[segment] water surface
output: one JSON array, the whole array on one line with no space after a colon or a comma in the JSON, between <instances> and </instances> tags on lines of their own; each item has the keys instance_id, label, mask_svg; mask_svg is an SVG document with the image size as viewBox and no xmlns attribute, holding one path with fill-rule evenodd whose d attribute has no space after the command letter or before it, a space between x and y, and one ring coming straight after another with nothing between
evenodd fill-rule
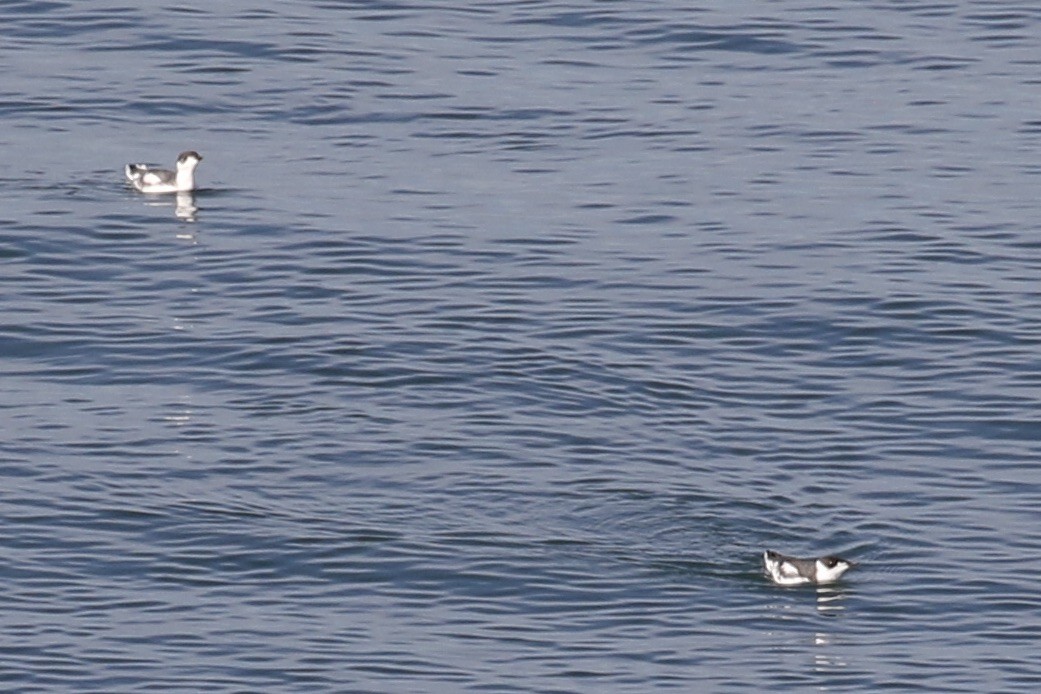
<instances>
[{"instance_id":1,"label":"water surface","mask_svg":"<svg viewBox=\"0 0 1041 694\"><path fill-rule=\"evenodd\" d=\"M0 8L2 152L0 372L1 680L20 691L717 691L766 689L1036 691L1040 569L1041 332L1038 74L1040 13L1030 3L760 2L481 2L462 4L308 2L262 9L243 2L175 6L26 0ZM758 556L765 547L795 553L838 552L863 562L840 586L822 590L776 589L761 576ZM187 148L203 152L199 191L189 200L141 197L120 180L127 160L170 165Z\"/></svg>"}]
</instances>

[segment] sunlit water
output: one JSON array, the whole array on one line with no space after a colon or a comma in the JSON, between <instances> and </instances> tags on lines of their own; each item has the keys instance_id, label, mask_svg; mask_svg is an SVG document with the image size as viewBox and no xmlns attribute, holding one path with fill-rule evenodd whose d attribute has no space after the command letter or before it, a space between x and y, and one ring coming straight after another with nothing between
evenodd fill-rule
<instances>
[{"instance_id":1,"label":"sunlit water","mask_svg":"<svg viewBox=\"0 0 1041 694\"><path fill-rule=\"evenodd\" d=\"M829 690L1036 691L1041 684L1041 472L1041 207L1040 10L1029 2L908 3L682 2L223 3L120 5L103 0L29 1L1 5L0 290L0 519L0 681L13 691L486 691ZM762 577L758 557L765 547L800 554L837 552L862 562L834 589L778 589ZM121 180L126 161L170 165L184 148L204 153L196 195L142 197Z\"/></svg>"}]
</instances>

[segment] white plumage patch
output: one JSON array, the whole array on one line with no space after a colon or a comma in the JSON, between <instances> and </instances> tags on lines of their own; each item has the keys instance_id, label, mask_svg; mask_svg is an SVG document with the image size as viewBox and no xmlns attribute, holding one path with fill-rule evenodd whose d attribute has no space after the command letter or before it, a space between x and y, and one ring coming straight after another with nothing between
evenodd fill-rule
<instances>
[{"instance_id":1,"label":"white plumage patch","mask_svg":"<svg viewBox=\"0 0 1041 694\"><path fill-rule=\"evenodd\" d=\"M142 192L157 193L175 192L177 188L175 184L173 172L162 170L152 170L145 164L128 164L125 169L126 177L137 190Z\"/></svg>"},{"instance_id":2,"label":"white plumage patch","mask_svg":"<svg viewBox=\"0 0 1041 694\"><path fill-rule=\"evenodd\" d=\"M816 560L816 578L818 584L830 583L838 580L852 565L847 561L835 558L831 558L831 562Z\"/></svg>"},{"instance_id":3,"label":"white plumage patch","mask_svg":"<svg viewBox=\"0 0 1041 694\"><path fill-rule=\"evenodd\" d=\"M811 578L801 575L798 569L795 565L783 558L775 558L771 557L769 552L764 552L763 559L765 568L774 582L780 585L800 585L812 582Z\"/></svg>"}]
</instances>

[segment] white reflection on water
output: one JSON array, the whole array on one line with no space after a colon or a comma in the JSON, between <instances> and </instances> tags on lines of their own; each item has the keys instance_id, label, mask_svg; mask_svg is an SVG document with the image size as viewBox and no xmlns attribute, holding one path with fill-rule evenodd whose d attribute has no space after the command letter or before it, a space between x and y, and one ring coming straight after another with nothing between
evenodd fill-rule
<instances>
[{"instance_id":1,"label":"white reflection on water","mask_svg":"<svg viewBox=\"0 0 1041 694\"><path fill-rule=\"evenodd\" d=\"M833 632L818 631L814 633L813 647L814 645L813 659L814 669L819 672L831 672L848 667L848 663L830 647L834 645L835 641ZM817 609L823 616L836 617L846 609L842 603L847 593L843 588L832 585L817 586Z\"/></svg>"},{"instance_id":2,"label":"white reflection on water","mask_svg":"<svg viewBox=\"0 0 1041 694\"><path fill-rule=\"evenodd\" d=\"M175 213L178 218L184 221L195 222L198 209L193 192L180 192L176 194L176 204Z\"/></svg>"},{"instance_id":3,"label":"white reflection on water","mask_svg":"<svg viewBox=\"0 0 1041 694\"><path fill-rule=\"evenodd\" d=\"M175 216L182 221L193 223L197 221L198 208L194 192L178 192L173 196L167 195L149 196L146 200L145 204L153 207L169 207L173 204Z\"/></svg>"},{"instance_id":4,"label":"white reflection on water","mask_svg":"<svg viewBox=\"0 0 1041 694\"><path fill-rule=\"evenodd\" d=\"M845 608L842 604L847 592L843 589L832 585L817 586L817 610L823 614L829 616L836 616L835 613L843 611Z\"/></svg>"}]
</instances>

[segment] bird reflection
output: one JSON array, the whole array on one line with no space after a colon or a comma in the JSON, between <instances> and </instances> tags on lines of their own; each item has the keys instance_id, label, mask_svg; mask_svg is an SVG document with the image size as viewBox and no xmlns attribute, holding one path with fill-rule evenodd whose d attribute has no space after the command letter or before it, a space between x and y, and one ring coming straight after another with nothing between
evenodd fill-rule
<instances>
[{"instance_id":1,"label":"bird reflection","mask_svg":"<svg viewBox=\"0 0 1041 694\"><path fill-rule=\"evenodd\" d=\"M840 653L834 649L834 633L819 631L814 633L814 645L816 649L813 655L815 669L819 672L833 672L846 669L848 665ZM825 616L834 617L838 616L846 608L842 603L848 592L838 585L826 585L817 587L817 611Z\"/></svg>"},{"instance_id":2,"label":"bird reflection","mask_svg":"<svg viewBox=\"0 0 1041 694\"><path fill-rule=\"evenodd\" d=\"M178 192L173 197L175 216L182 221L191 222L197 221L197 216L198 208L194 192ZM151 197L146 203L151 206L164 207L170 205L171 197L168 195Z\"/></svg>"},{"instance_id":3,"label":"bird reflection","mask_svg":"<svg viewBox=\"0 0 1041 694\"><path fill-rule=\"evenodd\" d=\"M840 585L822 585L817 587L816 593L817 601L817 610L821 613L827 616L837 616L837 613L843 611L845 608L842 603L846 596L846 592Z\"/></svg>"},{"instance_id":4,"label":"bird reflection","mask_svg":"<svg viewBox=\"0 0 1041 694\"><path fill-rule=\"evenodd\" d=\"M175 213L178 218L184 221L195 222L198 209L193 192L178 192L176 195L176 202Z\"/></svg>"}]
</instances>

